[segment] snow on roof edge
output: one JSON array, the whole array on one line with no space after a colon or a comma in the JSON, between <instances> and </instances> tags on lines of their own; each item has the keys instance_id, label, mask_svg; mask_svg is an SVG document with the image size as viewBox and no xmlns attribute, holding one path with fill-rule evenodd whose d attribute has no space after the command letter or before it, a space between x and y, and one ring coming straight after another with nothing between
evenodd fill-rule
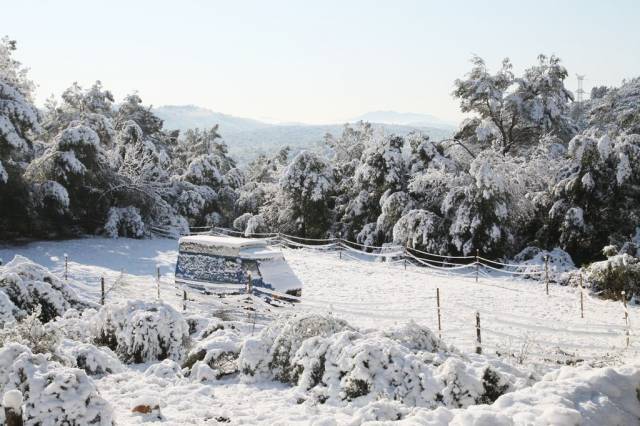
<instances>
[{"instance_id":1,"label":"snow on roof edge","mask_svg":"<svg viewBox=\"0 0 640 426\"><path fill-rule=\"evenodd\" d=\"M248 247L263 247L267 245L266 241L262 239L253 239L228 236L200 235L194 235L190 236L184 236L179 239L179 244L186 243L192 243L210 246L221 246L234 248L238 249Z\"/></svg>"}]
</instances>

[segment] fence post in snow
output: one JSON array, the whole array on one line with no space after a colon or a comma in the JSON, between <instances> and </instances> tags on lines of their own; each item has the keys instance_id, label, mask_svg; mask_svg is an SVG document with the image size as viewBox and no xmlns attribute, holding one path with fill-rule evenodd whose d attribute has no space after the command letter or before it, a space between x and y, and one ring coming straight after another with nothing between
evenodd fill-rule
<instances>
[{"instance_id":1,"label":"fence post in snow","mask_svg":"<svg viewBox=\"0 0 640 426\"><path fill-rule=\"evenodd\" d=\"M583 287L583 278L582 273L580 273L579 280L580 298L580 302L581 318L584 318L584 314Z\"/></svg>"},{"instance_id":2,"label":"fence post in snow","mask_svg":"<svg viewBox=\"0 0 640 426\"><path fill-rule=\"evenodd\" d=\"M157 294L157 300L160 301L160 267L158 266L156 266L156 276Z\"/></svg>"},{"instance_id":3,"label":"fence post in snow","mask_svg":"<svg viewBox=\"0 0 640 426\"><path fill-rule=\"evenodd\" d=\"M626 295L625 291L622 291L621 293L624 310L625 328L626 328L625 332L626 338L626 346L628 349L630 342L629 321L629 316L627 307L627 303L625 293Z\"/></svg>"},{"instance_id":4,"label":"fence post in snow","mask_svg":"<svg viewBox=\"0 0 640 426\"><path fill-rule=\"evenodd\" d=\"M475 261L476 265L476 270L475 279L476 283L478 282L479 270L479 249L477 249L476 252L476 256Z\"/></svg>"},{"instance_id":5,"label":"fence post in snow","mask_svg":"<svg viewBox=\"0 0 640 426\"><path fill-rule=\"evenodd\" d=\"M252 292L252 275L249 271L248 274L248 275L246 291L247 294L251 294Z\"/></svg>"},{"instance_id":6,"label":"fence post in snow","mask_svg":"<svg viewBox=\"0 0 640 426\"><path fill-rule=\"evenodd\" d=\"M548 264L548 260L549 256L547 255L546 254L544 258L545 264L544 263L545 273L545 281L546 291L546 295L549 295L549 281Z\"/></svg>"},{"instance_id":7,"label":"fence post in snow","mask_svg":"<svg viewBox=\"0 0 640 426\"><path fill-rule=\"evenodd\" d=\"M183 288L183 311L186 311L187 309L187 294L186 289Z\"/></svg>"},{"instance_id":8,"label":"fence post in snow","mask_svg":"<svg viewBox=\"0 0 640 426\"><path fill-rule=\"evenodd\" d=\"M103 307L105 303L105 288L104 277L101 277L101 296L100 303Z\"/></svg>"},{"instance_id":9,"label":"fence post in snow","mask_svg":"<svg viewBox=\"0 0 640 426\"><path fill-rule=\"evenodd\" d=\"M441 340L441 335L442 331L441 324L441 312L440 295L440 291L438 287L436 290L437 309L438 329L438 335Z\"/></svg>"},{"instance_id":10,"label":"fence post in snow","mask_svg":"<svg viewBox=\"0 0 640 426\"><path fill-rule=\"evenodd\" d=\"M341 237L341 232L338 232L338 244L339 258L342 259L342 254Z\"/></svg>"},{"instance_id":11,"label":"fence post in snow","mask_svg":"<svg viewBox=\"0 0 640 426\"><path fill-rule=\"evenodd\" d=\"M404 268L406 271L407 265L407 258L408 248L408 244L407 242L407 247L404 247L403 258L403 262Z\"/></svg>"},{"instance_id":12,"label":"fence post in snow","mask_svg":"<svg viewBox=\"0 0 640 426\"><path fill-rule=\"evenodd\" d=\"M68 278L68 256L66 252L64 255L65 262L64 271L64 280L66 281Z\"/></svg>"},{"instance_id":13,"label":"fence post in snow","mask_svg":"<svg viewBox=\"0 0 640 426\"><path fill-rule=\"evenodd\" d=\"M24 424L22 415L22 411L23 397L21 391L17 390L10 390L5 393L2 402L4 408L5 416L5 420L6 426L23 426Z\"/></svg>"},{"instance_id":14,"label":"fence post in snow","mask_svg":"<svg viewBox=\"0 0 640 426\"><path fill-rule=\"evenodd\" d=\"M482 350L481 343L482 345L481 334L480 316L479 312L476 312L476 334L477 340L476 351L477 355L482 353Z\"/></svg>"}]
</instances>

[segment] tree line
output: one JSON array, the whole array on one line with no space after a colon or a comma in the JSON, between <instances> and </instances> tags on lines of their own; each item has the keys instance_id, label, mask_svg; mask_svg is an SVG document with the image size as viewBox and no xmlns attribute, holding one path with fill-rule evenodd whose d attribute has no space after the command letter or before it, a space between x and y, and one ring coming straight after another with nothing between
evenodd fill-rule
<instances>
[{"instance_id":1,"label":"tree line","mask_svg":"<svg viewBox=\"0 0 640 426\"><path fill-rule=\"evenodd\" d=\"M34 86L25 67L13 58L17 44L4 37L0 43L0 239L61 238L85 233L144 238L162 230L179 234L194 226L231 226L247 234L277 231L310 238L338 235L367 245L400 244L444 255L469 254L478 250L486 256L508 257L529 246L566 249L578 263L596 259L605 245L625 245L637 232L640 220L640 77L626 81L618 87L595 87L589 100L577 103L565 85L567 71L556 56L541 56L520 75L516 75L508 58L497 71L491 71L480 57L472 58L470 72L454 82L453 94L469 117L448 140L433 140L417 131L404 137L385 133L366 123L345 126L341 136L326 135L323 154L304 151L292 157L286 147L274 155L262 155L241 170L229 154L217 128L170 131L135 92L118 102L99 81L87 89L74 84L39 110L33 103Z\"/></svg>"}]
</instances>

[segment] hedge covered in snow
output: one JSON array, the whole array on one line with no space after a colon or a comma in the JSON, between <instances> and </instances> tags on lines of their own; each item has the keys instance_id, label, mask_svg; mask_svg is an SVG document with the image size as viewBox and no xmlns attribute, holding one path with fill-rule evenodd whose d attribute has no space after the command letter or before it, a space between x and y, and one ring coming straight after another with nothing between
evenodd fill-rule
<instances>
[{"instance_id":1,"label":"hedge covered in snow","mask_svg":"<svg viewBox=\"0 0 640 426\"><path fill-rule=\"evenodd\" d=\"M112 305L103 307L97 315L94 333L96 337L96 343L107 346L116 352L124 363L140 363L149 361L169 359L180 361L185 354L185 349L189 341L189 327L182 315L169 305L159 302L130 301L123 305Z\"/></svg>"},{"instance_id":2,"label":"hedge covered in snow","mask_svg":"<svg viewBox=\"0 0 640 426\"><path fill-rule=\"evenodd\" d=\"M41 310L39 316L42 322L46 323L58 316L62 316L69 308L75 308L81 310L94 305L80 298L70 286L66 285L64 281L42 266L22 256L16 255L14 259L5 265L0 271L0 322L4 323L21 319L32 313L40 306Z\"/></svg>"},{"instance_id":3,"label":"hedge covered in snow","mask_svg":"<svg viewBox=\"0 0 640 426\"><path fill-rule=\"evenodd\" d=\"M595 291L599 291L605 297L613 299L619 299L623 290L628 298L633 296L640 297L640 259L632 256L626 253L609 256L607 260L592 263L585 268L585 276L586 280Z\"/></svg>"},{"instance_id":4,"label":"hedge covered in snow","mask_svg":"<svg viewBox=\"0 0 640 426\"><path fill-rule=\"evenodd\" d=\"M482 357L468 358L445 344L428 329L412 322L385 332L375 331L367 332L357 331L344 322L330 316L310 315L300 315L273 322L256 337L245 340L238 362L243 380L248 381L270 378L295 385L311 399L322 403L328 400L348 401L363 397L373 401L383 397L411 405L435 408L439 406L464 407L477 404L490 403L506 392L528 385L530 381L528 375L498 360Z\"/></svg>"},{"instance_id":5,"label":"hedge covered in snow","mask_svg":"<svg viewBox=\"0 0 640 426\"><path fill-rule=\"evenodd\" d=\"M51 361L44 354L33 354L27 347L17 344L8 344L0 349L0 396L11 390L19 390L23 396L23 413L25 425L33 426L76 425L92 425L105 426L114 424L111 405L100 396L93 381L80 369L64 367L58 363ZM4 421L4 410L0 410L0 423Z\"/></svg>"},{"instance_id":6,"label":"hedge covered in snow","mask_svg":"<svg viewBox=\"0 0 640 426\"><path fill-rule=\"evenodd\" d=\"M637 390L640 385L640 370L630 366L615 368L592 368L586 367L564 367L546 375L536 384L502 396L490 405L479 405L470 407L464 410L441 407L435 410L409 409L384 402L381 409L375 411L369 406L356 412L353 418L353 424L359 424L365 420L388 420L393 414L397 414L398 425L414 425L418 424L435 425L445 424L458 425L490 425L494 426L533 425L571 425L592 426L615 425L636 425L640 416L640 405L638 401Z\"/></svg>"}]
</instances>

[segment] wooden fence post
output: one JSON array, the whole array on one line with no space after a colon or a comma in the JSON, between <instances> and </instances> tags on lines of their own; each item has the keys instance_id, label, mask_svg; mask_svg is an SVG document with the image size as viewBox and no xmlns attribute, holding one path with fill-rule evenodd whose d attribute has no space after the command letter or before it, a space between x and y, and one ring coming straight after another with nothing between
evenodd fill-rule
<instances>
[{"instance_id":1,"label":"wooden fence post","mask_svg":"<svg viewBox=\"0 0 640 426\"><path fill-rule=\"evenodd\" d=\"M583 277L581 272L579 278L580 298L580 302L581 318L584 318L584 305L583 296L584 298L583 291Z\"/></svg>"},{"instance_id":2,"label":"wooden fence post","mask_svg":"<svg viewBox=\"0 0 640 426\"><path fill-rule=\"evenodd\" d=\"M100 303L103 307L105 304L105 284L104 277L101 277L101 296Z\"/></svg>"},{"instance_id":3,"label":"wooden fence post","mask_svg":"<svg viewBox=\"0 0 640 426\"><path fill-rule=\"evenodd\" d=\"M477 343L476 347L476 351L477 355L482 353L482 349L481 345L482 345L481 333L481 329L480 316L479 312L476 312L476 339Z\"/></svg>"},{"instance_id":4,"label":"wooden fence post","mask_svg":"<svg viewBox=\"0 0 640 426\"><path fill-rule=\"evenodd\" d=\"M159 302L161 298L160 295L160 267L158 266L156 266L156 276L157 294L157 298Z\"/></svg>"},{"instance_id":5,"label":"wooden fence post","mask_svg":"<svg viewBox=\"0 0 640 426\"><path fill-rule=\"evenodd\" d=\"M628 349L630 342L629 321L629 316L627 306L626 295L625 291L622 291L621 293L624 310L625 328L626 328L625 332L626 338L626 346Z\"/></svg>"},{"instance_id":6,"label":"wooden fence post","mask_svg":"<svg viewBox=\"0 0 640 426\"><path fill-rule=\"evenodd\" d=\"M475 279L476 283L478 283L479 269L479 249L477 249L476 252L476 272Z\"/></svg>"},{"instance_id":7,"label":"wooden fence post","mask_svg":"<svg viewBox=\"0 0 640 426\"><path fill-rule=\"evenodd\" d=\"M546 291L546 295L549 295L549 283L548 264L548 255L545 255L544 259L545 263L545 281Z\"/></svg>"},{"instance_id":8,"label":"wooden fence post","mask_svg":"<svg viewBox=\"0 0 640 426\"><path fill-rule=\"evenodd\" d=\"M403 260L404 268L406 271L407 265L407 261L406 261L408 250L408 245L407 243L407 247L404 248L403 253Z\"/></svg>"},{"instance_id":9,"label":"wooden fence post","mask_svg":"<svg viewBox=\"0 0 640 426\"><path fill-rule=\"evenodd\" d=\"M248 273L248 277L246 291L247 294L251 294L252 292L252 275L249 271Z\"/></svg>"},{"instance_id":10,"label":"wooden fence post","mask_svg":"<svg viewBox=\"0 0 640 426\"><path fill-rule=\"evenodd\" d=\"M339 258L342 259L342 255L341 236L341 232L338 232L338 244Z\"/></svg>"},{"instance_id":11,"label":"wooden fence post","mask_svg":"<svg viewBox=\"0 0 640 426\"><path fill-rule=\"evenodd\" d=\"M183 311L186 311L187 309L187 294L186 289L183 288Z\"/></svg>"},{"instance_id":12,"label":"wooden fence post","mask_svg":"<svg viewBox=\"0 0 640 426\"><path fill-rule=\"evenodd\" d=\"M5 422L6 426L23 426L24 424L22 415L22 411L23 397L21 391L17 390L10 390L5 393L2 402L4 408L5 416Z\"/></svg>"},{"instance_id":13,"label":"wooden fence post","mask_svg":"<svg viewBox=\"0 0 640 426\"><path fill-rule=\"evenodd\" d=\"M64 280L67 281L68 277L68 256L66 252L64 255L65 262L64 271Z\"/></svg>"},{"instance_id":14,"label":"wooden fence post","mask_svg":"<svg viewBox=\"0 0 640 426\"><path fill-rule=\"evenodd\" d=\"M441 320L441 310L440 295L440 291L438 287L436 290L437 309L438 329L438 335L440 339L442 338L441 333L442 333Z\"/></svg>"}]
</instances>

